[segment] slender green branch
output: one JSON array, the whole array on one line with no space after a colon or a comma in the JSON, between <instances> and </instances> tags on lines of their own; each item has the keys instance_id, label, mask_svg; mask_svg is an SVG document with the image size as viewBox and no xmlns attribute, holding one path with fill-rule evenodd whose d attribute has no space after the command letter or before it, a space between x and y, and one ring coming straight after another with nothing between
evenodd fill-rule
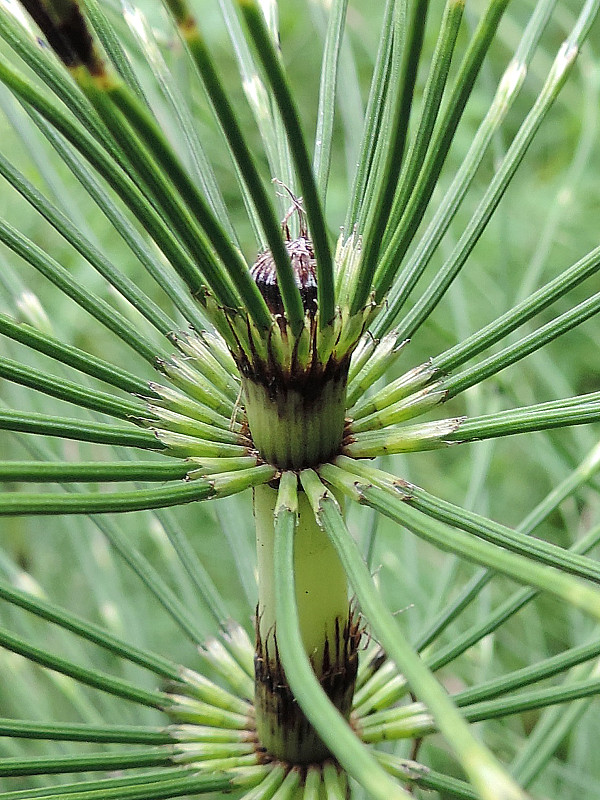
<instances>
[{"instance_id":1,"label":"slender green branch","mask_svg":"<svg viewBox=\"0 0 600 800\"><path fill-rule=\"evenodd\" d=\"M166 335L174 329L175 323L128 277L111 263L108 258L87 239L68 218L35 188L5 157L0 154L0 173L98 272L162 334Z\"/></svg>"},{"instance_id":2,"label":"slender green branch","mask_svg":"<svg viewBox=\"0 0 600 800\"><path fill-rule=\"evenodd\" d=\"M390 774L400 779L423 788L439 792L441 796L457 797L461 800L476 800L477 796L467 783L425 767L415 762L409 762L396 756L380 751L375 751L377 759Z\"/></svg>"},{"instance_id":3,"label":"slender green branch","mask_svg":"<svg viewBox=\"0 0 600 800\"><path fill-rule=\"evenodd\" d=\"M176 505L205 500L213 495L211 484L198 481L189 484L179 485L172 488L149 489L118 492L86 493L82 492L74 495L67 495L47 493L28 493L24 492L0 494L0 516L85 514L122 513Z\"/></svg>"},{"instance_id":4,"label":"slender green branch","mask_svg":"<svg viewBox=\"0 0 600 800\"><path fill-rule=\"evenodd\" d=\"M411 506L440 521L465 531L506 549L569 573L600 583L600 567L594 560L569 551L563 548L514 530L449 502L436 497L417 486L400 481L390 474L355 460L340 455L335 464L386 490L397 493Z\"/></svg>"},{"instance_id":5,"label":"slender green branch","mask_svg":"<svg viewBox=\"0 0 600 800\"><path fill-rule=\"evenodd\" d=\"M256 321L266 328L271 316L262 318L254 294L256 287L249 289L249 271L240 253L232 245L202 197L203 208L193 202L193 217L181 195L185 188L182 181L189 178L158 127L141 104L119 83L107 76L95 78L84 71L76 71L80 86L92 103L108 129L127 155L137 173L149 188L161 213L166 217L189 252L195 253L206 281L218 302L230 308L237 308L240 302L236 288L244 289L244 299L252 313L256 312L259 316ZM213 247L221 259L219 264L213 251Z\"/></svg>"},{"instance_id":6,"label":"slender green branch","mask_svg":"<svg viewBox=\"0 0 600 800\"><path fill-rule=\"evenodd\" d=\"M378 342L374 344L373 350L369 354L363 366L359 368L358 364L353 363L349 375L349 380L347 394L347 407L351 408L365 393L386 371L408 343L408 339L400 342L395 331L391 331Z\"/></svg>"},{"instance_id":7,"label":"slender green branch","mask_svg":"<svg viewBox=\"0 0 600 800\"><path fill-rule=\"evenodd\" d=\"M509 0L491 0L481 19L461 63L445 112L439 120L424 164L405 211L389 243L381 257L376 276L378 299L388 290L398 269L422 220L436 185L467 102L484 59L494 37ZM376 325L376 336L387 329L403 304L406 296L405 286L409 277L404 273L393 289L388 307ZM519 70L512 69L514 84L514 73L519 74ZM504 89L511 87L509 81Z\"/></svg>"},{"instance_id":8,"label":"slender green branch","mask_svg":"<svg viewBox=\"0 0 600 800\"><path fill-rule=\"evenodd\" d=\"M389 245L390 235L396 231L420 172L431 140L434 126L439 110L448 75L466 0L447 0L444 10L424 92L422 109L417 130L405 164L400 174L398 185L386 227L384 246Z\"/></svg>"},{"instance_id":9,"label":"slender green branch","mask_svg":"<svg viewBox=\"0 0 600 800\"><path fill-rule=\"evenodd\" d=\"M330 8L321 72L318 109L317 114L317 127L313 160L313 170L315 175L317 188L322 198L326 197L329 174L331 163L331 153L339 59L345 24L348 0L335 0Z\"/></svg>"},{"instance_id":10,"label":"slender green branch","mask_svg":"<svg viewBox=\"0 0 600 800\"><path fill-rule=\"evenodd\" d=\"M120 679L94 669L80 666L63 657L52 654L40 647L30 644L23 639L3 629L0 629L0 646L20 655L42 666L73 678L78 681L119 697L144 705L161 709L167 707L169 703L169 697L161 692L146 690Z\"/></svg>"},{"instance_id":11,"label":"slender green branch","mask_svg":"<svg viewBox=\"0 0 600 800\"><path fill-rule=\"evenodd\" d=\"M403 422L422 415L437 405L445 401L447 395L442 382L436 382L382 409L372 413L357 420L353 420L349 428L349 433L356 434L369 431L373 431Z\"/></svg>"},{"instance_id":12,"label":"slender green branch","mask_svg":"<svg viewBox=\"0 0 600 800\"><path fill-rule=\"evenodd\" d=\"M0 357L0 378L34 389L47 395L52 396L84 408L88 408L117 418L126 419L132 416L140 416L149 414L146 405L91 388L83 388L80 384L43 372L39 369L26 366L7 358Z\"/></svg>"},{"instance_id":13,"label":"slender green branch","mask_svg":"<svg viewBox=\"0 0 600 800\"><path fill-rule=\"evenodd\" d=\"M59 797L64 800L115 800L162 800L187 794L206 793L217 791L231 791L237 780L223 774L198 776L193 772L172 769L141 774L128 778L110 778L98 781L82 781L75 784L61 784L42 788L3 793L3 800L27 800L53 798Z\"/></svg>"},{"instance_id":14,"label":"slender green branch","mask_svg":"<svg viewBox=\"0 0 600 800\"><path fill-rule=\"evenodd\" d=\"M260 76L255 62L251 54L249 43L241 24L234 0L219 0L219 6L227 27L231 43L235 52L244 92L252 111L263 141L271 175L277 177L293 192L295 183L291 158L280 116ZM287 209L287 198L280 194L278 207L282 217ZM245 185L240 181L242 189L246 191Z\"/></svg>"},{"instance_id":15,"label":"slender green branch","mask_svg":"<svg viewBox=\"0 0 600 800\"><path fill-rule=\"evenodd\" d=\"M180 677L180 667L172 662L145 649L136 648L92 622L85 620L49 601L35 596L0 580L0 597L4 600L28 611L43 619L58 625L106 649L163 677L178 681Z\"/></svg>"},{"instance_id":16,"label":"slender green branch","mask_svg":"<svg viewBox=\"0 0 600 800\"><path fill-rule=\"evenodd\" d=\"M260 7L255 0L237 0L243 14L277 104L286 132L301 188L317 263L317 280L319 319L320 330L326 328L333 319L335 311L333 264L323 212L303 135L297 110L278 54L275 49Z\"/></svg>"},{"instance_id":17,"label":"slender green branch","mask_svg":"<svg viewBox=\"0 0 600 800\"><path fill-rule=\"evenodd\" d=\"M0 58L0 79L26 106L33 109L57 131L69 141L109 183L156 242L175 269L194 294L203 297L204 287L201 273L191 257L181 246L159 214L152 206L131 179L115 165L103 149L85 129L75 124L61 108L41 92L6 60Z\"/></svg>"},{"instance_id":18,"label":"slender green branch","mask_svg":"<svg viewBox=\"0 0 600 800\"><path fill-rule=\"evenodd\" d=\"M351 313L356 313L364 307L371 291L385 230L394 199L404 154L417 71L423 40L429 0L414 0L407 24L406 42L401 50L402 57L398 85L390 88L393 95L389 98L391 135L386 150L382 155L375 196L369 210L364 230L364 243L360 268L356 280L351 305ZM376 292L377 300L381 298Z\"/></svg>"},{"instance_id":19,"label":"slender green branch","mask_svg":"<svg viewBox=\"0 0 600 800\"><path fill-rule=\"evenodd\" d=\"M22 258L102 324L114 333L125 343L154 366L157 360L164 352L158 345L145 338L136 327L105 301L87 289L84 290L71 273L30 240L5 221L0 219L0 241Z\"/></svg>"},{"instance_id":20,"label":"slender green branch","mask_svg":"<svg viewBox=\"0 0 600 800\"><path fill-rule=\"evenodd\" d=\"M101 725L91 725L87 723L43 723L2 718L0 722L0 736L4 736L40 740L75 741L136 744L161 745L173 744L173 740L170 734L164 729L145 726Z\"/></svg>"},{"instance_id":21,"label":"slender green branch","mask_svg":"<svg viewBox=\"0 0 600 800\"><path fill-rule=\"evenodd\" d=\"M315 472L307 470L301 473L302 484L310 500L318 520L332 541L345 567L363 612L370 621L375 634L387 653L406 677L413 691L427 706L448 743L453 749L479 795L487 800L495 800L499 797L524 799L525 795L501 768L492 755L474 736L468 725L445 691L406 640L399 626L376 589L371 576L356 545L347 529L335 500L322 483ZM330 465L327 472L322 468L324 474L337 469Z\"/></svg>"},{"instance_id":22,"label":"slender green branch","mask_svg":"<svg viewBox=\"0 0 600 800\"><path fill-rule=\"evenodd\" d=\"M205 378L207 382L224 395L234 404L238 401L241 384L237 365L234 363L223 366L215 354L211 345L215 343L215 338L205 341L201 336L180 334L171 338L180 351L189 358L189 362Z\"/></svg>"},{"instance_id":23,"label":"slender green branch","mask_svg":"<svg viewBox=\"0 0 600 800\"><path fill-rule=\"evenodd\" d=\"M147 102L141 85L132 66L129 58L119 38L119 34L116 28L111 22L109 16L105 13L99 0L82 0L87 15L99 39L111 62L123 80L142 101Z\"/></svg>"},{"instance_id":24,"label":"slender green branch","mask_svg":"<svg viewBox=\"0 0 600 800\"><path fill-rule=\"evenodd\" d=\"M587 711L594 700L593 697L572 702L567 706L556 706L543 711L534 729L530 734L526 743L512 761L511 768L524 785L528 786L532 783L554 754L559 746L571 732ZM571 683L579 680L582 673L586 677L590 675L594 677L598 675L598 666L591 670L575 669L568 677L566 683Z\"/></svg>"},{"instance_id":25,"label":"slender green branch","mask_svg":"<svg viewBox=\"0 0 600 800\"><path fill-rule=\"evenodd\" d=\"M79 492L75 494L58 495L49 493L8 493L0 496L0 516L26 515L89 514L120 513L172 506L199 501L214 497L223 497L269 481L277 471L268 465L257 467L213 476L208 480L197 480L172 487L115 492L89 493Z\"/></svg>"},{"instance_id":26,"label":"slender green branch","mask_svg":"<svg viewBox=\"0 0 600 800\"><path fill-rule=\"evenodd\" d=\"M431 518L410 506L396 488L383 488L365 482L359 477L328 463L320 468L320 474L335 487L351 497L372 507L410 530L418 536L444 550L452 552L472 562L485 566L524 584L533 586L575 606L600 620L600 591L552 567L547 567L483 541Z\"/></svg>"},{"instance_id":27,"label":"slender green branch","mask_svg":"<svg viewBox=\"0 0 600 800\"><path fill-rule=\"evenodd\" d=\"M436 371L429 361L412 369L370 396L360 398L350 410L351 417L355 420L360 419L400 401L425 387L436 377Z\"/></svg>"},{"instance_id":28,"label":"slender green branch","mask_svg":"<svg viewBox=\"0 0 600 800\"><path fill-rule=\"evenodd\" d=\"M569 311L562 314L552 321L539 327L534 331L481 362L442 382L441 386L447 393L448 398L453 397L468 388L497 373L509 365L513 364L542 347L549 342L555 339L589 319L600 311L600 291L579 304ZM456 356L449 356L456 363ZM432 363L437 366L437 360ZM597 259L592 259L593 264Z\"/></svg>"},{"instance_id":29,"label":"slender green branch","mask_svg":"<svg viewBox=\"0 0 600 800\"><path fill-rule=\"evenodd\" d=\"M349 434L344 443L343 454L356 458L370 458L378 456L440 448L452 444L516 434L583 424L600 420L600 402L598 395L594 394L498 412L494 414L471 418L453 418L415 425L393 426L378 431L376 423L373 429ZM439 402L439 393L432 392L432 402ZM427 395L425 397L425 408L427 408ZM399 414L401 419L406 414ZM407 406L410 412L410 401ZM405 410L399 406L400 411Z\"/></svg>"},{"instance_id":30,"label":"slender green branch","mask_svg":"<svg viewBox=\"0 0 600 800\"><path fill-rule=\"evenodd\" d=\"M134 447L161 451L164 447L152 432L138 429L131 425L121 426L97 422L89 422L78 419L65 418L52 415L46 415L33 412L23 412L12 410L0 409L0 429L40 434L98 443Z\"/></svg>"},{"instance_id":31,"label":"slender green branch","mask_svg":"<svg viewBox=\"0 0 600 800\"><path fill-rule=\"evenodd\" d=\"M165 265L162 259L140 233L97 178L95 174L41 115L31 107L25 106L26 112L80 184L107 219L148 273L181 313L197 330L201 330L206 323L182 276L191 275L195 268L190 258L151 205L147 204L147 221L142 223L170 263ZM121 198L132 200L131 208L135 209L139 220L144 197L125 176L120 176L126 194L121 191ZM110 183L118 188L118 179ZM109 162L105 160L109 170Z\"/></svg>"},{"instance_id":32,"label":"slender green branch","mask_svg":"<svg viewBox=\"0 0 600 800\"><path fill-rule=\"evenodd\" d=\"M464 423L464 418L452 418L433 422L402 426L381 430L368 430L364 432L349 435L345 441L341 452L353 458L370 458L401 453L416 452L447 447L452 443L451 435Z\"/></svg>"},{"instance_id":33,"label":"slender green branch","mask_svg":"<svg viewBox=\"0 0 600 800\"><path fill-rule=\"evenodd\" d=\"M441 372L449 372L505 337L562 296L596 273L600 264L600 246L570 267L564 270L554 279L522 301L501 316L458 344L433 359L432 364Z\"/></svg>"},{"instance_id":34,"label":"slender green branch","mask_svg":"<svg viewBox=\"0 0 600 800\"><path fill-rule=\"evenodd\" d=\"M359 212L364 200L374 160L376 144L383 119L391 67L390 63L394 31L394 11L397 0L386 0L381 36L371 83L365 116L360 154L350 193L350 200L344 226L345 237L348 238L352 233L357 223Z\"/></svg>"},{"instance_id":35,"label":"slender green branch","mask_svg":"<svg viewBox=\"0 0 600 800\"><path fill-rule=\"evenodd\" d=\"M238 249L232 245L221 224L171 148L160 129L133 96L120 84L111 84L106 91L154 155L188 204L215 249L256 324L265 330L270 327L271 318L265 303ZM257 206L278 266L284 270L287 263L287 278L290 278L291 268L282 240L280 228L249 151L242 137L242 133L208 55L208 51L202 49L207 65L205 83L218 114L221 107L215 104L220 100L230 113L224 114L223 129L230 134L229 144L232 148L235 143L239 166L249 183L253 198ZM196 62L195 38L189 42ZM282 292L289 282L282 273ZM248 160L242 161L242 153Z\"/></svg>"},{"instance_id":36,"label":"slender green branch","mask_svg":"<svg viewBox=\"0 0 600 800\"><path fill-rule=\"evenodd\" d=\"M597 696L600 692L600 679L596 677L585 681L571 682L565 686L550 687L524 692L512 697L503 696L499 699L476 703L461 709L465 719L472 723L532 711L555 704L571 702L582 698ZM436 725L420 703L377 713L366 718L362 732L366 741L371 742L425 735L436 731Z\"/></svg>"},{"instance_id":37,"label":"slender green branch","mask_svg":"<svg viewBox=\"0 0 600 800\"><path fill-rule=\"evenodd\" d=\"M173 412L159 406L150 405L138 412L139 416L130 418L135 422L146 427L158 427L162 431L171 431L206 440L225 444L250 446L250 440L238 430L228 430L190 418L185 415Z\"/></svg>"},{"instance_id":38,"label":"slender green branch","mask_svg":"<svg viewBox=\"0 0 600 800\"><path fill-rule=\"evenodd\" d=\"M157 397L147 383L133 374L109 362L87 353L71 345L63 343L57 339L24 323L20 323L8 316L0 313L0 334L6 336L73 368L132 394Z\"/></svg>"},{"instance_id":39,"label":"slender green branch","mask_svg":"<svg viewBox=\"0 0 600 800\"><path fill-rule=\"evenodd\" d=\"M182 34L190 50L223 131L257 212L276 266L278 283L289 323L296 336L303 326L304 314L301 297L295 278L290 259L284 244L280 225L277 219L273 205L266 191L236 115L224 89L203 37L197 25L188 17L182 29Z\"/></svg>"},{"instance_id":40,"label":"slender green branch","mask_svg":"<svg viewBox=\"0 0 600 800\"><path fill-rule=\"evenodd\" d=\"M541 709L554 704L567 703L586 697L594 697L600 695L600 678L596 677L586 681L574 682L566 686L550 687L525 692L513 697L504 697L500 699L477 703L465 708L465 715L473 722L482 720L500 718L508 715L519 714L534 710Z\"/></svg>"},{"instance_id":41,"label":"slender green branch","mask_svg":"<svg viewBox=\"0 0 600 800\"><path fill-rule=\"evenodd\" d=\"M108 462L48 462L26 461L1 461L0 466L0 482L71 482L86 483L91 482L142 481L162 482L168 480L183 480L193 468L193 464L189 462L171 463L136 461L128 464L122 461Z\"/></svg>"},{"instance_id":42,"label":"slender green branch","mask_svg":"<svg viewBox=\"0 0 600 800\"><path fill-rule=\"evenodd\" d=\"M481 623L473 626L464 633L457 637L453 642L427 658L427 662L432 670L438 670L455 659L486 636L494 631L516 613L539 595L539 591L534 589L521 589L515 592ZM600 525L590 531L571 549L575 552L584 553L591 551L600 541ZM468 588L476 590L470 594L476 594L492 578L492 573L488 572L476 576L475 585Z\"/></svg>"},{"instance_id":43,"label":"slender green branch","mask_svg":"<svg viewBox=\"0 0 600 800\"><path fill-rule=\"evenodd\" d=\"M150 750L139 750L120 754L105 753L82 756L44 757L10 758L0 759L0 777L48 774L58 774L93 771L131 769L153 766L168 766L170 762L170 749L158 748Z\"/></svg>"},{"instance_id":44,"label":"slender green branch","mask_svg":"<svg viewBox=\"0 0 600 800\"><path fill-rule=\"evenodd\" d=\"M535 102L512 142L500 167L496 172L476 210L450 257L436 275L422 296L406 315L399 326L402 336L411 336L437 305L454 279L462 268L492 216L526 153L534 137L565 83L575 63L579 48L577 43L567 39L559 50L547 79ZM513 82L519 83L523 75L513 76ZM514 87L507 86L509 95L514 93Z\"/></svg>"},{"instance_id":45,"label":"slender green branch","mask_svg":"<svg viewBox=\"0 0 600 800\"><path fill-rule=\"evenodd\" d=\"M503 695L514 689L521 689L528 685L551 677L586 661L597 658L600 654L600 641L595 641L589 644L571 648L557 655L491 680L477 686L462 691L454 695L455 702L460 706L464 706L490 700L499 695Z\"/></svg>"},{"instance_id":46,"label":"slender green branch","mask_svg":"<svg viewBox=\"0 0 600 800\"><path fill-rule=\"evenodd\" d=\"M183 142L186 146L192 179L201 187L215 214L222 224L233 243L237 245L237 237L229 218L228 211L211 164L201 140L202 136L198 128L191 108L174 73L167 64L157 39L157 34L139 5L128 2L124 4L124 16L131 32L138 42L150 69L168 104L167 113L172 114Z\"/></svg>"},{"instance_id":47,"label":"slender green branch","mask_svg":"<svg viewBox=\"0 0 600 800\"><path fill-rule=\"evenodd\" d=\"M460 424L455 431L448 433L447 441L463 442L549 429L600 421L600 401L585 402L585 395L581 398L574 398L552 404L549 408L542 404L507 410L494 414L468 419Z\"/></svg>"},{"instance_id":48,"label":"slender green branch","mask_svg":"<svg viewBox=\"0 0 600 800\"><path fill-rule=\"evenodd\" d=\"M356 736L338 711L331 703L315 676L305 651L300 631L294 580L294 552L293 547L297 505L296 488L296 476L292 473L283 473L277 507L274 564L278 646L285 673L293 693L306 715L325 743L336 756L342 765L375 797L385 800L392 798L407 800L408 796L406 792L391 782Z\"/></svg>"}]
</instances>

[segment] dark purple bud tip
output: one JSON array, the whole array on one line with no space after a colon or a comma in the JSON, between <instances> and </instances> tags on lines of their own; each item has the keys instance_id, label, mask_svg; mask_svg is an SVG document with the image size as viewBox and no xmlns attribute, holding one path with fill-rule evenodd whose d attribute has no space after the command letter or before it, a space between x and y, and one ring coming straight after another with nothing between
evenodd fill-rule
<instances>
[{"instance_id":1,"label":"dark purple bud tip","mask_svg":"<svg viewBox=\"0 0 600 800\"><path fill-rule=\"evenodd\" d=\"M296 284L299 288L304 309L312 316L316 315L317 307L317 296L316 263L312 243L309 238L301 237L285 242L285 246L289 254L295 276ZM251 268L251 274L263 297L271 313L275 315L283 315L285 311L278 284L275 264L270 250L259 255L255 263Z\"/></svg>"}]
</instances>

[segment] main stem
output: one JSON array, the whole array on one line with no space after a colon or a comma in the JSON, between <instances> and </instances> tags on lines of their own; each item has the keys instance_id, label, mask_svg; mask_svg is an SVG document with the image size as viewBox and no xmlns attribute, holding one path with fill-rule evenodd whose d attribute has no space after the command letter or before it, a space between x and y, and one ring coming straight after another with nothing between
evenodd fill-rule
<instances>
[{"instance_id":1,"label":"main stem","mask_svg":"<svg viewBox=\"0 0 600 800\"><path fill-rule=\"evenodd\" d=\"M356 632L349 610L347 578L337 554L324 533L319 527L306 497L300 493L298 521L294 543L294 577L302 640L316 674L333 703L348 718L350 713L357 665ZM274 532L274 513L277 491L269 486L260 486L254 490L254 506L257 542L259 595L256 620L257 642L255 661L255 700L257 732L262 746L274 757L296 764L320 762L330 757L330 753L306 719L289 689L279 658L275 620L274 574L273 567Z\"/></svg>"},{"instance_id":2,"label":"main stem","mask_svg":"<svg viewBox=\"0 0 600 800\"><path fill-rule=\"evenodd\" d=\"M332 458L339 451L343 437L347 371L346 362L286 379L280 374L266 377L265 373L247 371L243 378L245 407L254 444L263 459L283 469L297 471ZM347 577L336 552L319 526L306 496L300 491L298 499L298 522L294 543L294 579L303 645L323 688L337 708L348 718L351 710L358 659L358 630L349 608ZM254 512L256 528L259 591L256 622L255 685L256 726L260 744L270 756L292 764L321 763L332 756L304 715L290 690L280 661L277 639L273 555L277 488L265 484L254 489Z\"/></svg>"}]
</instances>

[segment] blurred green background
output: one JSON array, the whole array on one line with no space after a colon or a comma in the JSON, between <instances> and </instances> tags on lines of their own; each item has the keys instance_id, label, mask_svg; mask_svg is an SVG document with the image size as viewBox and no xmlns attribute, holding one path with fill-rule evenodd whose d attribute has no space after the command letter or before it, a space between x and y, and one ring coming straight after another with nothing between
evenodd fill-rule
<instances>
[{"instance_id":1,"label":"blurred green background","mask_svg":"<svg viewBox=\"0 0 600 800\"><path fill-rule=\"evenodd\" d=\"M530 149L515 180L457 282L405 352L399 371L409 368L468 335L599 244L600 152L598 144L600 24L596 24L574 73ZM193 666L197 659L192 645L111 547L93 521L86 518L16 519L0 521L0 569L21 584L105 625L132 641ZM390 460L385 466L437 495L514 526L575 466L597 441L597 428L585 426L561 432L530 435ZM477 414L600 389L598 347L600 324L593 320L454 402L449 412ZM413 638L476 570L420 542L387 522L378 524L371 564L391 608L402 612L402 621ZM4 88L0 87L0 147L24 173L51 197L59 198L82 230L172 313L125 247ZM226 600L232 616L250 630L255 601L253 531L250 496L178 509L174 513ZM531 606L444 671L444 682L452 689L527 664L585 639L593 630L586 619L548 599ZM0 650L0 717L141 723L159 717L155 713L106 696L34 666L19 657ZM11 253L0 246L0 310L46 327L56 336L151 378L150 370L64 296ZM348 193L347 165L355 162L362 124L360 119L378 42L383 2L351 0L348 16L349 45L342 71L343 101L336 121L334 157L326 208L333 237L342 225ZM158 2L135 0L148 16L178 86L190 104L248 260L256 251L227 150ZM543 37L522 90L427 274L432 274L452 248L548 72L553 57L581 2L560 2ZM315 0L280 0L281 44L308 140L314 137L323 35L323 5ZM464 117L437 193L440 197L469 146L534 5L528 0L513 0ZM539 792L556 798L600 797L599 714L587 713L551 764ZM198 597L191 590L156 515L137 512L112 521L156 567L210 635L215 627ZM106 297L143 327L145 323L4 183L0 190L0 213L72 271L85 286ZM54 651L151 686L148 674L2 603L1 623ZM195 7L256 152L260 151L259 136L245 102L227 32L214 0L200 0ZM566 546L599 517L596 483L563 505L538 532L547 539ZM105 5L118 26L154 108L175 138L167 107L115 1ZM485 724L482 735L510 760L538 717L534 714ZM12 407L75 416L79 410L0 380L0 400ZM496 579L446 634L446 640L497 605L515 585ZM114 458L104 447L56 440L45 445L65 460ZM0 755L61 751L61 744L1 740ZM30 459L24 438L1 433L2 458ZM358 508L351 513L350 526L366 547L373 519ZM484 2L469 2L457 53L462 52ZM32 364L50 363L11 342L1 341L0 352ZM432 52L443 3L432 3L425 51ZM436 767L453 770L439 741L427 751ZM48 782L33 778L5 781L7 790ZM414 109L418 111L428 63L424 60ZM542 321L569 307L559 302ZM593 291L586 285L577 293L580 299Z\"/></svg>"}]
</instances>

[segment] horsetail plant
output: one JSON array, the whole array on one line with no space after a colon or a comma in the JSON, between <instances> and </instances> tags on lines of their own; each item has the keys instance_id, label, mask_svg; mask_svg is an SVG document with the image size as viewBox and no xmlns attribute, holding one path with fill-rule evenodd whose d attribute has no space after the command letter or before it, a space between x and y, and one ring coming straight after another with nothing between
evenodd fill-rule
<instances>
[{"instance_id":1,"label":"horsetail plant","mask_svg":"<svg viewBox=\"0 0 600 800\"><path fill-rule=\"evenodd\" d=\"M597 446L514 528L438 496L384 468L383 458L599 421L598 390L567 397L466 414L454 399L477 387L597 314L600 294L570 296L599 269L600 246L539 287L531 286L506 311L435 356L409 363L412 339L449 295L572 71L600 7L600 0L579 2L575 14L555 0L528 3L487 0L476 14L464 0L386 0L361 137L350 136L360 99L347 24L348 0L298 4L325 33L313 156L280 48L276 0L218 0L266 158L256 155L255 133L219 66L205 28L217 17L217 4L164 0L160 21L167 43L148 20L160 10L134 0L1 0L0 103L38 165L23 173L6 151L0 154L0 174L47 225L49 246L2 219L3 258L0 373L8 400L25 387L44 396L42 411L5 403L0 409L0 428L17 434L30 458L0 461L1 517L78 515L89 518L196 649L188 667L51 600L7 554L0 562L0 597L11 611L0 630L2 648L44 668L78 711L78 721L0 718L0 734L15 744L0 761L0 777L30 779L2 793L2 798L166 798L220 791L253 800L316 798L429 796L510 800L521 799L584 710L585 699L600 693L597 637L457 690L434 674L483 641L541 593L596 622L600 619L600 566L589 554L600 539L597 520L564 547L530 534L595 475L599 463ZM455 583L455 567L445 574L452 592L417 634L392 613L350 529L360 506L415 537L480 568L466 584ZM256 528L257 590L253 646L243 623L234 621L191 541L201 526L191 513L183 524L168 507L228 497L252 489L254 518L227 516L228 537ZM209 107L227 149L255 240L249 258L199 133ZM53 296L68 300L112 336L107 350L82 336L67 344L36 294L20 290L33 269ZM469 100L485 98L493 50L528 12L503 73L460 163L446 179ZM347 131L350 188L344 225L335 245L325 204L336 157L336 105ZM538 723L513 764L472 723L541 710ZM163 549L167 540L179 566L145 557L113 514L149 510ZM566 30L534 98L520 95L535 57L556 25ZM469 612L489 583L504 576L523 585L474 621ZM84 686L139 706L100 723ZM96 743L105 749L36 753L18 744L27 740ZM101 214L110 239L103 242L78 208L81 191ZM463 203L495 147L494 170L471 210ZM64 631L103 650L106 658L82 664ZM201 597L219 629L208 637L186 601ZM41 644L40 619L58 629L55 649ZM75 417L55 412L52 397L83 410ZM82 261L98 272L91 289L79 280ZM79 782L54 784L45 776L83 773ZM443 635L464 615L470 623L448 641ZM42 484L43 491L11 491L23 483ZM46 194L30 180L37 171L45 179ZM124 665L122 676L106 670L107 661ZM558 304L536 327L527 324ZM552 708L570 702L562 719Z\"/></svg>"}]
</instances>

